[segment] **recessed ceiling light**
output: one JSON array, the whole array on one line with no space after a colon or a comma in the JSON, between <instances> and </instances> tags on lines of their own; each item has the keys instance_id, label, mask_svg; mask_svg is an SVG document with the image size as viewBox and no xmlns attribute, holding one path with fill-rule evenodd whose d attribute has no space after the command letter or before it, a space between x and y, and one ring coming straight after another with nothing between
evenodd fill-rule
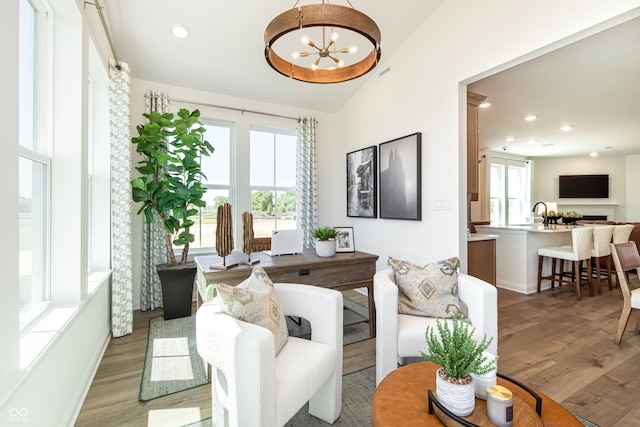
<instances>
[{"instance_id":1,"label":"recessed ceiling light","mask_svg":"<svg viewBox=\"0 0 640 427\"><path fill-rule=\"evenodd\" d=\"M592 157L597 157L598 155L598 153L594 151L595 152L591 152L590 155Z\"/></svg>"},{"instance_id":2,"label":"recessed ceiling light","mask_svg":"<svg viewBox=\"0 0 640 427\"><path fill-rule=\"evenodd\" d=\"M479 103L479 108L487 108L491 106L491 103L489 102L484 102L480 104Z\"/></svg>"},{"instance_id":3,"label":"recessed ceiling light","mask_svg":"<svg viewBox=\"0 0 640 427\"><path fill-rule=\"evenodd\" d=\"M191 33L189 29L185 25L181 24L172 24L170 27L171 33L176 37L181 39L185 39L189 37Z\"/></svg>"},{"instance_id":4,"label":"recessed ceiling light","mask_svg":"<svg viewBox=\"0 0 640 427\"><path fill-rule=\"evenodd\" d=\"M514 137L510 136L508 137L506 137L505 140L506 142L510 142L514 141Z\"/></svg>"},{"instance_id":5,"label":"recessed ceiling light","mask_svg":"<svg viewBox=\"0 0 640 427\"><path fill-rule=\"evenodd\" d=\"M572 128L572 126L570 125L564 125L559 129L562 131L566 131L564 132L571 130Z\"/></svg>"},{"instance_id":6,"label":"recessed ceiling light","mask_svg":"<svg viewBox=\"0 0 640 427\"><path fill-rule=\"evenodd\" d=\"M537 116L535 115L527 115L527 116L523 118L527 121L533 121L537 119Z\"/></svg>"}]
</instances>

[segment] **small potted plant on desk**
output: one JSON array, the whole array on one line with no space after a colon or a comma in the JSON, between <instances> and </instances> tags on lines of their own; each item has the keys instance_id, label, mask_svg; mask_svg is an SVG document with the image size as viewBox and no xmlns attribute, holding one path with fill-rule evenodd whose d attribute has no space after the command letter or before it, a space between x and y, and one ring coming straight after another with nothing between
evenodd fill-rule
<instances>
[{"instance_id":1,"label":"small potted plant on desk","mask_svg":"<svg viewBox=\"0 0 640 427\"><path fill-rule=\"evenodd\" d=\"M497 357L489 357L488 353L483 353L493 341L493 336L489 339L485 336L479 343L473 335L474 328L462 318L455 316L451 321L437 320L437 334L433 327L428 327L425 335L429 354L420 351L421 356L428 361L442 366L436 371L436 392L438 401L452 413L458 416L466 416L472 413L475 407L475 390L472 375L484 375L496 369Z\"/></svg>"},{"instance_id":2,"label":"small potted plant on desk","mask_svg":"<svg viewBox=\"0 0 640 427\"><path fill-rule=\"evenodd\" d=\"M131 181L132 199L143 204L137 213L143 213L149 225L158 217L162 222L164 230L164 239L170 263L156 265L162 287L164 318L169 319L190 316L191 312L193 289L196 267L194 262L187 263L190 242L194 242L194 235L189 231L194 222L191 218L198 214L198 209L206 206L203 196L206 190L200 183L203 176L199 160L201 156L209 156L214 150L213 146L204 139L205 129L199 121L200 112L196 109L192 112L181 108L176 119L172 113L161 114L157 112L142 115L150 122L137 126L138 136L132 138L132 142L143 157L136 169L141 176ZM173 245L182 247L181 260L177 260L173 250Z\"/></svg>"},{"instance_id":3,"label":"small potted plant on desk","mask_svg":"<svg viewBox=\"0 0 640 427\"><path fill-rule=\"evenodd\" d=\"M313 230L313 236L317 239L316 244L316 252L318 256L323 257L330 257L335 255L336 251L336 244L335 240L339 234L337 229L328 226L324 226Z\"/></svg>"}]
</instances>

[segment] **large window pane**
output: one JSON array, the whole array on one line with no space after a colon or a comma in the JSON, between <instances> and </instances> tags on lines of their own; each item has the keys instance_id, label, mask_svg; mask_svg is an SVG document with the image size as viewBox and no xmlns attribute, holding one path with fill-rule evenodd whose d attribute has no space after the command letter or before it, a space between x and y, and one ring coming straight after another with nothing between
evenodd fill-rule
<instances>
[{"instance_id":1,"label":"large window pane","mask_svg":"<svg viewBox=\"0 0 640 427\"><path fill-rule=\"evenodd\" d=\"M203 197L207 204L205 208L199 210L199 215L190 218L196 223L189 229L194 236L194 242L189 245L193 248L210 248L215 247L216 238L215 234L217 225L217 208L224 203L233 203L231 199L231 169L233 128L230 124L218 122L202 122L206 130L204 137L215 148L211 156L205 156L201 158L201 168L203 175L202 184L207 190Z\"/></svg>"},{"instance_id":2,"label":"large window pane","mask_svg":"<svg viewBox=\"0 0 640 427\"><path fill-rule=\"evenodd\" d=\"M20 307L21 317L39 304L48 299L47 290L47 252L46 247L47 237L47 165L20 156L19 161L19 256L20 288Z\"/></svg>"},{"instance_id":3,"label":"large window pane","mask_svg":"<svg viewBox=\"0 0 640 427\"><path fill-rule=\"evenodd\" d=\"M35 135L36 125L36 99L37 41L36 20L37 16L36 11L30 3L26 0L19 1L19 95L19 141L20 145L33 149L37 148Z\"/></svg>"},{"instance_id":4,"label":"large window pane","mask_svg":"<svg viewBox=\"0 0 640 427\"><path fill-rule=\"evenodd\" d=\"M296 185L296 136L291 133L261 130L251 130L250 135L250 184L252 191L252 210L254 218L254 237L271 237L271 230L282 229L296 229L295 183Z\"/></svg>"},{"instance_id":5,"label":"large window pane","mask_svg":"<svg viewBox=\"0 0 640 427\"><path fill-rule=\"evenodd\" d=\"M206 156L202 157L201 162L202 171L206 177L202 179L202 184L209 184L227 186L230 184L231 151L231 127L227 126L207 124L205 122L204 126L206 130L205 139L211 143L214 148L214 153L210 156Z\"/></svg>"}]
</instances>

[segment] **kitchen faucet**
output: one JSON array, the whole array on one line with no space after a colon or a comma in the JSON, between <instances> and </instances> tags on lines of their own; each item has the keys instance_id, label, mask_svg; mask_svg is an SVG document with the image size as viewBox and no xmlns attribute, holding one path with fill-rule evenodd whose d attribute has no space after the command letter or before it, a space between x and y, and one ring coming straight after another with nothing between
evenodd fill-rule
<instances>
[{"instance_id":1,"label":"kitchen faucet","mask_svg":"<svg viewBox=\"0 0 640 427\"><path fill-rule=\"evenodd\" d=\"M532 212L536 213L536 207L540 204L542 204L543 205L545 209L544 213L543 224L545 227L549 225L549 223L547 207L546 203L542 202L537 202L533 207Z\"/></svg>"}]
</instances>

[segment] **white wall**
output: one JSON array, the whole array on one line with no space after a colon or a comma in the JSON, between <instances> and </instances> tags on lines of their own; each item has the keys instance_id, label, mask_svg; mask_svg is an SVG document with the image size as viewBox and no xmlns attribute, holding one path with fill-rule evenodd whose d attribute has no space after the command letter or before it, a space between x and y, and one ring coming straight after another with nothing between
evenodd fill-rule
<instances>
[{"instance_id":1,"label":"white wall","mask_svg":"<svg viewBox=\"0 0 640 427\"><path fill-rule=\"evenodd\" d=\"M534 182L533 201L556 201L560 211L574 210L580 213L588 215L614 215L609 219L617 221L632 220L627 214L627 170L625 157L613 157L600 156L596 157L546 158L537 158L534 163ZM609 199L560 199L558 191L559 175L579 175L582 174L609 174ZM640 196L631 196L638 201Z\"/></svg>"},{"instance_id":2,"label":"white wall","mask_svg":"<svg viewBox=\"0 0 640 427\"><path fill-rule=\"evenodd\" d=\"M640 183L640 155L632 155L625 157L626 183L626 209L625 220L630 221L640 221L640 193L638 190L638 183Z\"/></svg>"},{"instance_id":3,"label":"white wall","mask_svg":"<svg viewBox=\"0 0 640 427\"><path fill-rule=\"evenodd\" d=\"M385 268L388 255L423 262L456 255L466 259L466 189L465 86L459 83L469 83L571 41L571 36L640 5L637 0L612 3L573 0L560 2L549 0L533 2L491 0L480 2L449 0L440 7L392 57L385 57L383 48L383 61L361 91L339 111L340 129L340 148L337 155L418 131L423 133L422 174L422 222L378 219L346 218L344 197L337 197L337 209L323 209L320 215L330 218L330 222L354 227L356 249L379 254L378 268ZM331 173L321 177L322 186L328 185L334 194L344 194L344 165L336 163ZM433 199L446 198L451 199L452 209L448 211L434 210ZM382 76L376 74L387 67L391 70ZM329 206L321 200L320 206Z\"/></svg>"},{"instance_id":4,"label":"white wall","mask_svg":"<svg viewBox=\"0 0 640 427\"><path fill-rule=\"evenodd\" d=\"M326 147L327 141L336 141L337 137L334 115L235 97L190 89L141 80L131 79L131 135L137 135L136 126L144 122L143 114L145 107L144 93L148 90L164 92L171 98L268 113L290 117L309 116L315 117L319 122L317 128L318 148L318 175L322 177L328 174L329 165L335 161L335 156ZM234 123L236 136L235 157L237 174L231 179L241 188L248 188L249 150L249 134L251 126L291 129L295 129L298 124L295 120L242 112L196 104L189 104L178 102L170 102L170 111L175 113L181 108L193 109L198 108L201 112L201 118L221 120ZM142 237L144 221L143 216L135 216L134 221L134 238L133 283L134 309L140 309L140 298L142 254ZM238 245L241 241L241 212L251 210L251 193L236 194L236 202L233 206L234 240ZM325 186L319 185L319 199L330 200L335 195L327 194ZM199 252L192 248L189 252L190 258ZM134 163L139 159L134 151ZM135 206L134 213L140 208ZM337 157L341 162L343 157Z\"/></svg>"}]
</instances>

